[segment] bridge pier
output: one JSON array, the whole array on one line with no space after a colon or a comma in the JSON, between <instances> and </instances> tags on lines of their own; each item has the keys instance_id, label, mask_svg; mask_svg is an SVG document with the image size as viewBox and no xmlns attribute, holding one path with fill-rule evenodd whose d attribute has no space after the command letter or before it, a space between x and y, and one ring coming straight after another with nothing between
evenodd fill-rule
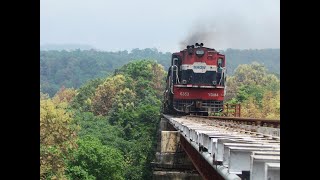
<instances>
[{"instance_id":1,"label":"bridge pier","mask_svg":"<svg viewBox=\"0 0 320 180\"><path fill-rule=\"evenodd\" d=\"M157 135L157 150L154 162L152 162L153 170L153 180L186 180L184 179L193 180L200 180L202 179L185 152L181 146L180 139L180 134L165 118L161 118L159 127Z\"/></svg>"}]
</instances>

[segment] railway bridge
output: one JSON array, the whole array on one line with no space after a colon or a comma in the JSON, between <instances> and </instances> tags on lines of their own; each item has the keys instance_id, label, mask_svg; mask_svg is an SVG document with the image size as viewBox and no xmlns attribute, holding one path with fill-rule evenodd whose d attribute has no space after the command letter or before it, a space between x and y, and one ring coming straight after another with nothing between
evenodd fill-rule
<instances>
[{"instance_id":1,"label":"railway bridge","mask_svg":"<svg viewBox=\"0 0 320 180\"><path fill-rule=\"evenodd\" d=\"M158 145L155 159L152 163L153 169L153 180L168 180L172 179L176 180L183 179L196 180L200 179L209 180L223 179L238 180L242 179L249 180L275 180L280 179L280 120L262 119L231 117L225 117L209 116L205 117L193 116L174 116L162 114L158 135Z\"/></svg>"}]
</instances>

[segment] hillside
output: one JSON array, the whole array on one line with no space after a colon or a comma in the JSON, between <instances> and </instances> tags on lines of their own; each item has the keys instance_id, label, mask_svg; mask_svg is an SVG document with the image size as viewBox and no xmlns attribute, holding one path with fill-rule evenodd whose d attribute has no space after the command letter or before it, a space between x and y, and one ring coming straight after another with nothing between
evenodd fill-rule
<instances>
[{"instance_id":1,"label":"hillside","mask_svg":"<svg viewBox=\"0 0 320 180\"><path fill-rule=\"evenodd\" d=\"M40 79L41 91L49 94L51 98L58 90L61 86L78 88L90 79L106 76L112 74L113 71L127 63L139 59L149 59L156 60L159 64L163 65L165 70L169 69L171 53L167 52L166 53L160 52L156 49L146 48L148 49L134 49L130 52L126 51L110 52L92 50L80 50L80 49L69 51L64 50L60 51L56 50L44 51L40 51ZM271 72L276 74L280 74L280 49L266 49L256 50L252 49L246 50L229 49L220 52L226 55L227 61L227 74L232 75L236 67L240 64L248 64L255 61L262 64Z\"/></svg>"},{"instance_id":2,"label":"hillside","mask_svg":"<svg viewBox=\"0 0 320 180\"><path fill-rule=\"evenodd\" d=\"M152 179L152 173L151 162L154 158L156 141L156 134L159 123L162 96L165 85L165 79L166 75L163 66L154 61L138 60L120 67L117 72L107 77L92 79L77 89L67 88L62 88L51 98L40 91L40 179L82 179L129 180ZM238 65L233 76L229 76L226 103L241 103L241 115L245 117L268 118L280 118L280 81L274 74L269 74L263 65L256 63Z\"/></svg>"}]
</instances>

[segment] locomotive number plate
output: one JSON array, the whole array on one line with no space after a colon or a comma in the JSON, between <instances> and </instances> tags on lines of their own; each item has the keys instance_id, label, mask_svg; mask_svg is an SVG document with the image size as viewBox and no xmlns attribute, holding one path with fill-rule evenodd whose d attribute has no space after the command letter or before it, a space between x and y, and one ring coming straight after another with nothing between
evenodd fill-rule
<instances>
[{"instance_id":1,"label":"locomotive number plate","mask_svg":"<svg viewBox=\"0 0 320 180\"><path fill-rule=\"evenodd\" d=\"M189 96L189 92L180 92L180 96Z\"/></svg>"},{"instance_id":2,"label":"locomotive number plate","mask_svg":"<svg viewBox=\"0 0 320 180\"><path fill-rule=\"evenodd\" d=\"M207 94L211 97L217 97L218 95L218 93L209 93Z\"/></svg>"}]
</instances>

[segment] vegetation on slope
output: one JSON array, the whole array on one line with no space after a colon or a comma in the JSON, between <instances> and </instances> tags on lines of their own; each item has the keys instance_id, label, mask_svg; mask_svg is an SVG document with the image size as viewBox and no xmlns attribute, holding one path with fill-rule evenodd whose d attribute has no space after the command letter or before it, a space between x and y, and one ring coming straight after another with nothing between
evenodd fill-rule
<instances>
[{"instance_id":1,"label":"vegetation on slope","mask_svg":"<svg viewBox=\"0 0 320 180\"><path fill-rule=\"evenodd\" d=\"M78 179L96 180L109 179L115 180L127 179L131 180L146 179L151 179L151 170L150 163L154 155L156 131L160 114L161 102L166 73L162 65L150 60L140 60L131 62L123 66L109 76L93 79L87 82L78 89L62 87L52 98L41 92L40 107L40 173L41 179ZM280 80L276 75L268 73L267 69L261 64L255 62L250 64L243 64L238 66L233 76L227 76L227 90L226 103L242 103L242 116L249 117L256 117L279 118L280 110Z\"/></svg>"},{"instance_id":2,"label":"vegetation on slope","mask_svg":"<svg viewBox=\"0 0 320 180\"><path fill-rule=\"evenodd\" d=\"M237 103L241 103L241 116L245 117L266 118L271 118L280 119L280 80L276 75L268 73L267 69L263 65L256 62L249 64L243 64L238 66L235 71L234 75L227 78L227 92L225 101L232 104Z\"/></svg>"},{"instance_id":3,"label":"vegetation on slope","mask_svg":"<svg viewBox=\"0 0 320 180\"><path fill-rule=\"evenodd\" d=\"M59 51L55 50L45 51L40 51L40 75L41 91L44 93L48 93L51 98L62 86L69 88L78 88L80 87L89 80L100 77L101 78L112 74L115 70L128 63L134 61L141 59L151 59L156 60L159 64L163 65L166 71L170 66L171 52L164 53L160 52L156 49L147 48L142 50L138 49L134 49L129 53L128 51L108 52L89 50L80 50L64 51L66 50ZM280 72L280 49L266 49L256 50L252 49L248 50L228 49L220 52L226 55L227 63L227 74L232 75L236 67L241 64L248 64L254 61L258 62L268 68L270 72L279 76Z\"/></svg>"},{"instance_id":4,"label":"vegetation on slope","mask_svg":"<svg viewBox=\"0 0 320 180\"><path fill-rule=\"evenodd\" d=\"M76 144L77 148L68 151L68 157L60 153L59 158L64 167L58 171L49 166L45 163L40 165L43 170L42 179L58 178L75 179L151 179L151 171L150 162L154 154L156 131L160 114L161 100L165 72L162 66L153 61L143 60L129 63L118 70L116 74L108 76L104 78L92 80L77 90L67 88L63 88L51 99L47 96L46 101L54 101L61 112L72 115L72 120L67 119L65 123L66 127L81 127L77 132ZM45 129L48 133L53 134L61 132L58 125L51 124L49 129ZM48 121L45 121L43 127L47 127L51 122L55 120L55 116L48 116ZM60 143L70 145L68 138L63 138ZM46 142L41 142L46 151L50 145ZM49 157L41 155L41 159L47 160ZM41 107L45 105L45 101L40 100ZM58 111L58 109L52 109L52 111ZM48 136L48 134L42 134L42 136ZM46 112L41 109L42 113Z\"/></svg>"}]
</instances>

